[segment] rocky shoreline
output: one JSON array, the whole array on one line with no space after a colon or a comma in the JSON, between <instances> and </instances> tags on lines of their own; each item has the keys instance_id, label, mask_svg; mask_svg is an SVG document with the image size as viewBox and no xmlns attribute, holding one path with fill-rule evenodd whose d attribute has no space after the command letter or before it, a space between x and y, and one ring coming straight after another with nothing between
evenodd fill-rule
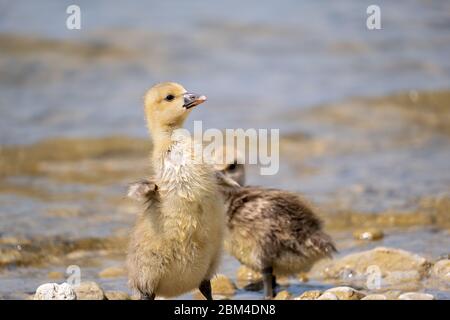
<instances>
[{"instance_id":1,"label":"rocky shoreline","mask_svg":"<svg viewBox=\"0 0 450 320\"><path fill-rule=\"evenodd\" d=\"M450 259L442 259L432 262L423 257L403 250L381 247L370 250L351 254L337 259L323 261L317 265L309 272L298 276L296 280L284 278L278 278L279 288L275 300L432 300L437 298L429 292L436 288L437 283L442 290L450 290ZM32 300L127 300L137 298L124 291L105 290L94 281L82 282L78 285L71 285L65 282L60 284L54 283L47 283L38 287L34 295L28 296ZM239 290L253 290L261 280L261 275L241 265L236 272L236 283L226 275L219 274L212 281L212 288L214 296L217 300L233 299ZM306 283L311 280L337 285L325 290L306 290L297 295L290 290L291 284L296 283ZM103 270L99 274L100 278L112 278L125 276L126 270L121 267L111 267ZM197 290L192 293L194 299L204 299Z\"/></svg>"}]
</instances>

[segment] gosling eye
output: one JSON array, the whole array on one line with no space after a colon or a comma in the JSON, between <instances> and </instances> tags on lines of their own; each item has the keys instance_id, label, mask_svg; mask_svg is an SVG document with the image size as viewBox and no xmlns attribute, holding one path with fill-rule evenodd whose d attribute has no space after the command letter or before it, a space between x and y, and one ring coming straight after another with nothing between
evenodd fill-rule
<instances>
[{"instance_id":1,"label":"gosling eye","mask_svg":"<svg viewBox=\"0 0 450 320\"><path fill-rule=\"evenodd\" d=\"M165 99L166 101L170 101L174 100L175 96L171 94L170 94L166 96Z\"/></svg>"}]
</instances>

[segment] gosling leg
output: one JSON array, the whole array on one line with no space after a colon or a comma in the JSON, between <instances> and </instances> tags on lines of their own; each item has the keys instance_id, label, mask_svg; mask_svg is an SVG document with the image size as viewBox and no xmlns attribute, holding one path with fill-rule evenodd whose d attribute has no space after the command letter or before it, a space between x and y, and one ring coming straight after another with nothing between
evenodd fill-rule
<instances>
[{"instance_id":1,"label":"gosling leg","mask_svg":"<svg viewBox=\"0 0 450 320\"><path fill-rule=\"evenodd\" d=\"M212 296L212 292L210 280L203 280L200 285L199 288L199 290L202 294L207 300L213 300Z\"/></svg>"},{"instance_id":2,"label":"gosling leg","mask_svg":"<svg viewBox=\"0 0 450 320\"><path fill-rule=\"evenodd\" d=\"M274 292L273 287L274 289L274 283L273 268L271 267L267 267L262 270L262 271L264 290L264 295L265 299L272 299L274 296Z\"/></svg>"}]
</instances>

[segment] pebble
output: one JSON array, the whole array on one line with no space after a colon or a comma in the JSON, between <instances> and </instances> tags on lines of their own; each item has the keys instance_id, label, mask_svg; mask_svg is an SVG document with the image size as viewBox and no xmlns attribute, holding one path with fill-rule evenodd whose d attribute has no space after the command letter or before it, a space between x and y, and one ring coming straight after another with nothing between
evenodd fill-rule
<instances>
[{"instance_id":1,"label":"pebble","mask_svg":"<svg viewBox=\"0 0 450 320\"><path fill-rule=\"evenodd\" d=\"M236 292L236 287L232 281L226 276L222 274L219 274L211 280L211 285L213 294L215 294L227 296L231 296L235 294Z\"/></svg>"},{"instance_id":2,"label":"pebble","mask_svg":"<svg viewBox=\"0 0 450 320\"><path fill-rule=\"evenodd\" d=\"M299 296L294 298L294 300L315 300L321 296L322 294L322 292L318 290L310 290L304 292Z\"/></svg>"},{"instance_id":3,"label":"pebble","mask_svg":"<svg viewBox=\"0 0 450 320\"><path fill-rule=\"evenodd\" d=\"M407 292L409 293L404 293L399 296L398 299L399 300L434 300L434 296L430 294L417 292Z\"/></svg>"},{"instance_id":4,"label":"pebble","mask_svg":"<svg viewBox=\"0 0 450 320\"><path fill-rule=\"evenodd\" d=\"M401 291L395 290L389 290L391 291L387 291L382 294L385 295L388 301L389 300L394 300L398 299L399 295L400 297Z\"/></svg>"},{"instance_id":5,"label":"pebble","mask_svg":"<svg viewBox=\"0 0 450 320\"><path fill-rule=\"evenodd\" d=\"M432 275L441 279L445 281L450 282L450 259L444 259L435 263L435 264L432 269Z\"/></svg>"},{"instance_id":6,"label":"pebble","mask_svg":"<svg viewBox=\"0 0 450 320\"><path fill-rule=\"evenodd\" d=\"M77 298L76 292L75 292L73 287L70 284L66 283L59 284L55 283L47 283L38 287L34 296L34 300L76 300Z\"/></svg>"},{"instance_id":7,"label":"pebble","mask_svg":"<svg viewBox=\"0 0 450 320\"><path fill-rule=\"evenodd\" d=\"M316 299L319 300L339 300L337 296L333 293L329 292L326 292L321 295L321 296Z\"/></svg>"},{"instance_id":8,"label":"pebble","mask_svg":"<svg viewBox=\"0 0 450 320\"><path fill-rule=\"evenodd\" d=\"M99 273L99 277L102 278L109 278L122 277L126 275L126 271L125 268L121 267L113 267L115 266L106 268L100 272Z\"/></svg>"},{"instance_id":9,"label":"pebble","mask_svg":"<svg viewBox=\"0 0 450 320\"><path fill-rule=\"evenodd\" d=\"M339 300L358 300L362 299L365 295L365 294L353 288L345 286L340 286L342 287L337 287L329 289L324 293L331 293L335 295L338 299Z\"/></svg>"},{"instance_id":10,"label":"pebble","mask_svg":"<svg viewBox=\"0 0 450 320\"><path fill-rule=\"evenodd\" d=\"M367 229L361 229L357 230L353 233L353 237L358 240L361 240L374 241L382 239L384 236L384 234L382 230L374 228L369 228Z\"/></svg>"},{"instance_id":11,"label":"pebble","mask_svg":"<svg viewBox=\"0 0 450 320\"><path fill-rule=\"evenodd\" d=\"M290 300L292 296L287 290L283 290L283 291L278 292L274 298L274 300Z\"/></svg>"},{"instance_id":12,"label":"pebble","mask_svg":"<svg viewBox=\"0 0 450 320\"><path fill-rule=\"evenodd\" d=\"M107 300L130 300L132 299L130 295L128 293L119 291L106 291L105 294Z\"/></svg>"},{"instance_id":13,"label":"pebble","mask_svg":"<svg viewBox=\"0 0 450 320\"><path fill-rule=\"evenodd\" d=\"M74 286L75 292L78 300L105 300L105 293L97 283L89 281L90 282L81 282L78 286Z\"/></svg>"},{"instance_id":14,"label":"pebble","mask_svg":"<svg viewBox=\"0 0 450 320\"><path fill-rule=\"evenodd\" d=\"M361 299L362 300L387 300L387 297L385 295L381 294L370 294L366 296Z\"/></svg>"}]
</instances>

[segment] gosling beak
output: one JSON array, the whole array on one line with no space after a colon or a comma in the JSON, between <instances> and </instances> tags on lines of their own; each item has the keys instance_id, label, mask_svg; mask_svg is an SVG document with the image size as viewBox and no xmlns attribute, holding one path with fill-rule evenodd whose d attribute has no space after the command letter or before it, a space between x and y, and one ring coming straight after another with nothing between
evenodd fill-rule
<instances>
[{"instance_id":1,"label":"gosling beak","mask_svg":"<svg viewBox=\"0 0 450 320\"><path fill-rule=\"evenodd\" d=\"M184 99L184 103L183 107L187 109L189 109L198 105L206 101L207 100L206 96L192 93L186 93L183 95Z\"/></svg>"}]
</instances>

